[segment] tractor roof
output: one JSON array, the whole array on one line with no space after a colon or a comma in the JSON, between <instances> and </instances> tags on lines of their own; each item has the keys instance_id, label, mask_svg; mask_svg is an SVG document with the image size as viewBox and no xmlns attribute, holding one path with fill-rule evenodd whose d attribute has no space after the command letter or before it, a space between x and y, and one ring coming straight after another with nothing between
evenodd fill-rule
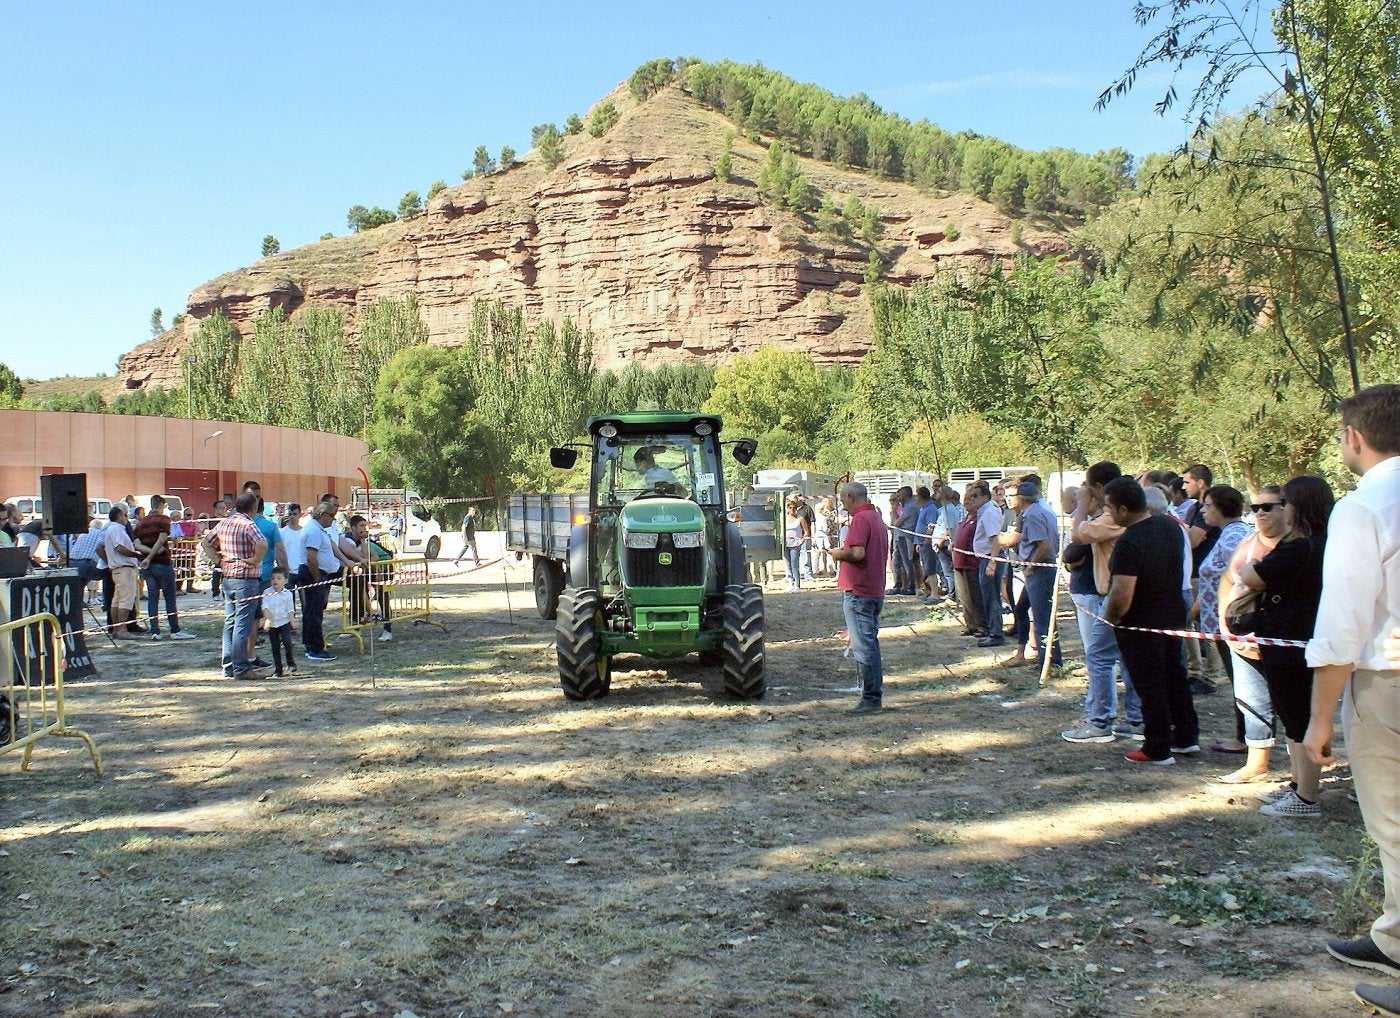
<instances>
[{"instance_id":1,"label":"tractor roof","mask_svg":"<svg viewBox=\"0 0 1400 1018\"><path fill-rule=\"evenodd\" d=\"M591 417L587 426L590 433L596 434L598 426L607 423L615 424L620 433L643 433L661 430L693 430L695 423L708 422L714 433L718 435L722 426L721 419L714 415L675 411L658 410L620 413Z\"/></svg>"}]
</instances>

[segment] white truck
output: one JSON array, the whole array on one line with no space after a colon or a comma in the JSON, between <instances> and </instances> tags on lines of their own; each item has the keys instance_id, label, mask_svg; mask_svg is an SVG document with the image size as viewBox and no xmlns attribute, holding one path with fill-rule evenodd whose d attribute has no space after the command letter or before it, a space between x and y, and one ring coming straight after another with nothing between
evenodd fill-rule
<instances>
[{"instance_id":1,"label":"white truck","mask_svg":"<svg viewBox=\"0 0 1400 1018\"><path fill-rule=\"evenodd\" d=\"M367 493L363 487L355 486L352 490L348 513L365 515L369 519L373 537L392 534L396 520L401 520L401 528L396 538L394 551L398 554L423 555L429 560L436 559L441 550L442 541L441 528L418 492L404 488L370 488Z\"/></svg>"}]
</instances>

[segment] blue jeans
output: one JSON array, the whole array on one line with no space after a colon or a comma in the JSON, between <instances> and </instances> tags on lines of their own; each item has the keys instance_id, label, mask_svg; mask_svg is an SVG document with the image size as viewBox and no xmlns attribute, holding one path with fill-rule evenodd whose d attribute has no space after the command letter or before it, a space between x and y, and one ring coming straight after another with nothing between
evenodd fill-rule
<instances>
[{"instance_id":1,"label":"blue jeans","mask_svg":"<svg viewBox=\"0 0 1400 1018\"><path fill-rule=\"evenodd\" d=\"M1024 648L1029 641L1030 630L1033 623L1040 655L1045 655L1056 573L1053 569L1029 567L1023 580L1023 587L1016 606L1016 643ZM1049 654L1052 666L1059 667L1062 663L1060 642L1057 635Z\"/></svg>"},{"instance_id":2,"label":"blue jeans","mask_svg":"<svg viewBox=\"0 0 1400 1018\"><path fill-rule=\"evenodd\" d=\"M1071 593L1077 608L1077 616L1088 675L1088 688L1085 699L1085 717L1090 723L1100 727L1111 727L1117 715L1117 688L1114 674L1115 664L1121 668L1125 688L1124 705L1127 724L1142 725L1142 710L1140 701L1126 668L1122 668L1119 650L1112 627L1093 616L1103 616L1106 597L1095 593Z\"/></svg>"},{"instance_id":3,"label":"blue jeans","mask_svg":"<svg viewBox=\"0 0 1400 1018\"><path fill-rule=\"evenodd\" d=\"M802 573L801 567L802 555L802 546L795 546L785 548L787 577L790 588L799 589Z\"/></svg>"},{"instance_id":4,"label":"blue jeans","mask_svg":"<svg viewBox=\"0 0 1400 1018\"><path fill-rule=\"evenodd\" d=\"M176 584L174 567L170 564L153 563L146 569L147 597L147 607L152 633L159 633L159 596L164 595L168 623L171 634L180 631L176 601Z\"/></svg>"},{"instance_id":5,"label":"blue jeans","mask_svg":"<svg viewBox=\"0 0 1400 1018\"><path fill-rule=\"evenodd\" d=\"M1269 748L1275 746L1275 714L1267 682L1260 668L1259 662L1242 657L1231 649L1233 686L1237 708L1243 715L1246 746L1257 748Z\"/></svg>"},{"instance_id":6,"label":"blue jeans","mask_svg":"<svg viewBox=\"0 0 1400 1018\"><path fill-rule=\"evenodd\" d=\"M942 549L936 552L938 567L943 579L945 590L950 597L956 597L956 591L955 574L951 550Z\"/></svg>"},{"instance_id":7,"label":"blue jeans","mask_svg":"<svg viewBox=\"0 0 1400 1018\"><path fill-rule=\"evenodd\" d=\"M882 703L883 683L882 661L878 639L878 621L883 605L883 597L865 597L846 590L843 594L843 612L852 653L857 663L857 667L862 686L862 700L878 704Z\"/></svg>"},{"instance_id":8,"label":"blue jeans","mask_svg":"<svg viewBox=\"0 0 1400 1018\"><path fill-rule=\"evenodd\" d=\"M262 589L259 578L234 578L225 576L222 581L225 609L225 619L222 643L222 656L236 678L254 668L247 656L248 640L253 631L254 624L261 605L260 596Z\"/></svg>"},{"instance_id":9,"label":"blue jeans","mask_svg":"<svg viewBox=\"0 0 1400 1018\"><path fill-rule=\"evenodd\" d=\"M1002 616L1002 606L1001 593L1002 575L998 568L991 577L986 574L986 562L979 558L977 572L985 616L985 624L989 637L1000 639L1004 634Z\"/></svg>"}]
</instances>

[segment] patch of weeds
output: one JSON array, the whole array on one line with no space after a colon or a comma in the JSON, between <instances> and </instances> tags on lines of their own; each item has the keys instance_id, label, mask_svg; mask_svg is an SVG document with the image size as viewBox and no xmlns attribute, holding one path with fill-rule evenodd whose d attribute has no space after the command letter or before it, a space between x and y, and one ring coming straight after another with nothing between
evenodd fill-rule
<instances>
[{"instance_id":1,"label":"patch of weeds","mask_svg":"<svg viewBox=\"0 0 1400 1018\"><path fill-rule=\"evenodd\" d=\"M866 1013L884 1018L896 1018L904 1013L904 1009L900 1005L897 998L885 996L878 991L873 989L868 991L860 998L860 1008Z\"/></svg>"},{"instance_id":2,"label":"patch of weeds","mask_svg":"<svg viewBox=\"0 0 1400 1018\"><path fill-rule=\"evenodd\" d=\"M918 830L913 833L916 840L927 844L948 845L956 843L959 837L959 832L953 828L932 830Z\"/></svg>"},{"instance_id":3,"label":"patch of weeds","mask_svg":"<svg viewBox=\"0 0 1400 1018\"><path fill-rule=\"evenodd\" d=\"M915 952L902 949L897 949L881 955L881 961L890 967L902 969L909 969L918 967L927 963L928 958Z\"/></svg>"},{"instance_id":4,"label":"patch of weeds","mask_svg":"<svg viewBox=\"0 0 1400 1018\"><path fill-rule=\"evenodd\" d=\"M889 867L858 862L849 862L827 855L820 855L808 864L808 869L814 872L834 873L856 879L891 879L894 873Z\"/></svg>"},{"instance_id":5,"label":"patch of weeds","mask_svg":"<svg viewBox=\"0 0 1400 1018\"><path fill-rule=\"evenodd\" d=\"M1075 1018L1086 1018L1103 1014L1103 998L1104 990L1102 977L1082 971L1074 971L1063 993L1058 993L1051 997L1059 1009L1058 1013Z\"/></svg>"},{"instance_id":6,"label":"patch of weeds","mask_svg":"<svg viewBox=\"0 0 1400 1018\"><path fill-rule=\"evenodd\" d=\"M1261 981L1294 966L1285 960L1271 957L1259 951L1234 951L1226 949L1205 959L1205 965L1210 971L1229 978L1256 979Z\"/></svg>"},{"instance_id":7,"label":"patch of weeds","mask_svg":"<svg viewBox=\"0 0 1400 1018\"><path fill-rule=\"evenodd\" d=\"M1380 878L1378 847L1369 835L1363 833L1360 847L1356 855L1349 860L1352 868L1352 874L1343 886L1338 899L1335 915L1337 929L1348 934L1359 935L1369 929L1373 917L1382 910L1383 891Z\"/></svg>"},{"instance_id":8,"label":"patch of weeds","mask_svg":"<svg viewBox=\"0 0 1400 1018\"><path fill-rule=\"evenodd\" d=\"M1236 877L1220 882L1211 882L1191 877L1182 877L1163 885L1155 894L1154 908L1168 916L1168 922L1214 925L1237 922L1260 926L1310 917L1312 913L1311 905L1303 899L1280 893L1255 881Z\"/></svg>"},{"instance_id":9,"label":"patch of weeds","mask_svg":"<svg viewBox=\"0 0 1400 1018\"><path fill-rule=\"evenodd\" d=\"M1012 885L1020 874L1016 867L1005 863L992 863L979 866L974 875L974 879L979 887L989 890L1003 889Z\"/></svg>"},{"instance_id":10,"label":"patch of weeds","mask_svg":"<svg viewBox=\"0 0 1400 1018\"><path fill-rule=\"evenodd\" d=\"M955 823L963 823L978 817L981 813L966 800L952 800L945 807L934 815L934 819Z\"/></svg>"}]
</instances>

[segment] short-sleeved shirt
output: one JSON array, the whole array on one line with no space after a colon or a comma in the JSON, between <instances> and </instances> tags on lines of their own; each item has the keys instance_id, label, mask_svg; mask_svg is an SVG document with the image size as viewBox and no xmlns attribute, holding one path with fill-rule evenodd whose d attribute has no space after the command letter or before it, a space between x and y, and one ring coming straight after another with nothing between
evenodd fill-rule
<instances>
[{"instance_id":1,"label":"short-sleeved shirt","mask_svg":"<svg viewBox=\"0 0 1400 1018\"><path fill-rule=\"evenodd\" d=\"M941 508L937 502L930 501L919 508L914 527L918 535L918 544L923 545L928 544L930 540L929 526L936 523Z\"/></svg>"},{"instance_id":2,"label":"short-sleeved shirt","mask_svg":"<svg viewBox=\"0 0 1400 1018\"><path fill-rule=\"evenodd\" d=\"M1323 583L1324 541L1309 538L1296 538L1281 542L1254 566L1256 573L1265 584L1264 605L1256 633L1261 636L1284 639L1307 640L1312 637L1321 598Z\"/></svg>"},{"instance_id":3,"label":"short-sleeved shirt","mask_svg":"<svg viewBox=\"0 0 1400 1018\"><path fill-rule=\"evenodd\" d=\"M128 555L119 554L116 549L123 548L131 551L135 550L130 535L125 526L120 523L113 521L107 526L103 537L109 568L136 567L139 560Z\"/></svg>"},{"instance_id":4,"label":"short-sleeved shirt","mask_svg":"<svg viewBox=\"0 0 1400 1018\"><path fill-rule=\"evenodd\" d=\"M1205 522L1203 505L1195 504L1186 518L1187 528L1199 528L1205 530L1206 536L1192 551L1192 565L1191 574L1193 578L1198 577L1200 568L1206 557L1213 549L1221 534L1221 528L1209 525Z\"/></svg>"},{"instance_id":5,"label":"short-sleeved shirt","mask_svg":"<svg viewBox=\"0 0 1400 1018\"><path fill-rule=\"evenodd\" d=\"M1210 553L1201 564L1198 570L1199 583L1198 598L1200 607L1199 616L1199 630L1205 633L1219 633L1218 604L1218 593L1221 577L1226 571L1238 545L1253 532L1243 521L1236 520L1218 532Z\"/></svg>"},{"instance_id":6,"label":"short-sleeved shirt","mask_svg":"<svg viewBox=\"0 0 1400 1018\"><path fill-rule=\"evenodd\" d=\"M281 528L279 532L282 543L286 550L288 569L290 575L295 576L305 562L306 526L294 528L289 525Z\"/></svg>"},{"instance_id":7,"label":"short-sleeved shirt","mask_svg":"<svg viewBox=\"0 0 1400 1018\"><path fill-rule=\"evenodd\" d=\"M303 565L309 558L309 552L315 550L317 554L317 566L322 576L333 576L339 573L342 565L336 556L330 532L314 519L304 526L305 536L303 548Z\"/></svg>"},{"instance_id":8,"label":"short-sleeved shirt","mask_svg":"<svg viewBox=\"0 0 1400 1018\"><path fill-rule=\"evenodd\" d=\"M857 506L852 514L845 537L844 548L864 547L865 556L860 562L842 561L838 562L838 587L859 597L883 597L886 590L886 566L889 550L889 531L872 504L867 502Z\"/></svg>"},{"instance_id":9,"label":"short-sleeved shirt","mask_svg":"<svg viewBox=\"0 0 1400 1018\"><path fill-rule=\"evenodd\" d=\"M1164 516L1151 516L1128 527L1117 540L1110 563L1110 574L1117 576L1131 576L1137 578L1132 600L1120 622L1124 625L1157 628L1178 629L1184 627L1186 610L1181 591L1185 552L1179 522Z\"/></svg>"},{"instance_id":10,"label":"short-sleeved shirt","mask_svg":"<svg viewBox=\"0 0 1400 1018\"><path fill-rule=\"evenodd\" d=\"M1041 542L1048 542L1048 556L1046 562L1055 562L1059 549L1059 536L1055 516L1044 503L1038 501L1021 511L1020 528L1020 540L1018 544L1018 555L1024 561L1029 561L1033 551L1032 545Z\"/></svg>"},{"instance_id":11,"label":"short-sleeved shirt","mask_svg":"<svg viewBox=\"0 0 1400 1018\"><path fill-rule=\"evenodd\" d=\"M995 556L997 548L997 539L1003 530L1003 517L1000 509L993 502L989 501L980 506L976 515L977 522L973 540L973 551L980 557Z\"/></svg>"},{"instance_id":12,"label":"short-sleeved shirt","mask_svg":"<svg viewBox=\"0 0 1400 1018\"><path fill-rule=\"evenodd\" d=\"M262 571L258 568L249 566L246 561L253 553L261 533L254 521L242 512L235 512L218 522L214 532L216 537L221 561L220 566L223 577L230 579L260 579Z\"/></svg>"},{"instance_id":13,"label":"short-sleeved shirt","mask_svg":"<svg viewBox=\"0 0 1400 1018\"><path fill-rule=\"evenodd\" d=\"M282 540L278 526L274 521L267 517L260 514L253 518L254 524L263 538L267 543L267 548L261 564L261 579L264 584L270 583L271 572L275 564L275 548Z\"/></svg>"},{"instance_id":14,"label":"short-sleeved shirt","mask_svg":"<svg viewBox=\"0 0 1400 1018\"><path fill-rule=\"evenodd\" d=\"M168 565L172 562L168 542L171 535L171 518L165 514L149 513L134 527L134 538L147 547L154 547L163 534L167 540L167 544L162 550L151 557L152 564Z\"/></svg>"}]
</instances>

